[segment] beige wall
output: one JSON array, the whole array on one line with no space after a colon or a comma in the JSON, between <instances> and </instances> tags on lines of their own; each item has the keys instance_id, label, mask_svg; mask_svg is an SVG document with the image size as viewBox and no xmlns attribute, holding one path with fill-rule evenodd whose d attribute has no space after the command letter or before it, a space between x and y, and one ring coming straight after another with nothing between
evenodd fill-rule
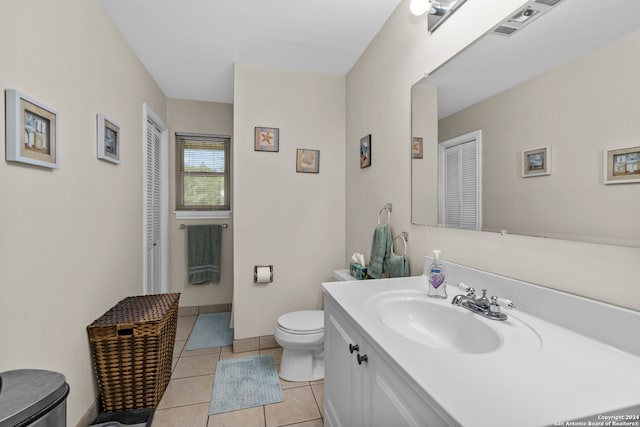
<instances>
[{"instance_id":1,"label":"beige wall","mask_svg":"<svg viewBox=\"0 0 640 427\"><path fill-rule=\"evenodd\" d=\"M640 274L640 249L518 236L502 236L492 233L452 230L418 226L410 224L410 86L429 72L524 3L520 1L505 1L486 9L482 2L468 2L431 36L426 30L426 18L413 18L409 16L408 1L403 1L347 76L346 91L347 95L346 230L346 255L359 251L368 254L377 213L385 202L393 202L394 210L391 223L394 233L409 231L409 254L413 275L421 273L423 256L436 248L442 249L444 259L624 306L640 310L640 289L637 285ZM357 150L359 138L368 133L373 135L373 167L361 170L356 161L348 160Z\"/></svg>"},{"instance_id":2,"label":"beige wall","mask_svg":"<svg viewBox=\"0 0 640 427\"><path fill-rule=\"evenodd\" d=\"M345 128L344 77L236 64L234 95L234 258L234 324L236 339L273 334L278 315L295 310L322 308L321 282L330 280L332 270L343 266L345 256L344 247L345 166L344 143ZM278 153L254 151L254 126L278 127L280 131L280 149ZM320 150L320 174L295 173L296 148ZM266 285L253 284L254 265L274 264L274 282ZM356 163L357 151L352 157Z\"/></svg>"},{"instance_id":3,"label":"beige wall","mask_svg":"<svg viewBox=\"0 0 640 427\"><path fill-rule=\"evenodd\" d=\"M142 103L146 102L163 117L166 109L166 98L125 43L97 0L24 1L4 0L0 4L0 58L0 88L18 90L57 110L60 116L60 170L50 170L0 162L0 304L0 371L27 368L47 369L64 373L71 388L68 403L68 425L73 426L97 398L86 326L125 296L142 294ZM96 116L103 113L120 125L121 133L121 165L116 165L96 159ZM4 118L0 122L0 134L4 141L5 123ZM4 117L5 104L0 103L0 117Z\"/></svg>"},{"instance_id":4,"label":"beige wall","mask_svg":"<svg viewBox=\"0 0 640 427\"><path fill-rule=\"evenodd\" d=\"M501 229L520 234L541 235L610 243L615 242L640 246L640 227L634 224L640 216L640 188L637 184L623 185L603 185L603 153L607 149L638 145L637 104L640 94L637 78L640 73L640 31L609 45L446 118L439 122L439 137L441 141L478 129L483 130L483 229L496 231ZM551 145L552 172L550 176L525 179L521 177L521 151Z\"/></svg>"},{"instance_id":5,"label":"beige wall","mask_svg":"<svg viewBox=\"0 0 640 427\"><path fill-rule=\"evenodd\" d=\"M229 104L173 99L168 99L167 104L167 115L170 145L169 178L170 185L169 204L171 212L169 216L169 277L168 284L170 292L181 292L180 306L193 306L231 303L233 292L233 219L185 220L177 220L174 214L175 208L175 132L226 135L232 136L233 130L233 105ZM192 225L197 224L228 224L228 228L223 229L222 240L221 269L220 284L188 285L187 280L187 258L186 254L187 236L186 230L179 228L180 224Z\"/></svg>"},{"instance_id":6,"label":"beige wall","mask_svg":"<svg viewBox=\"0 0 640 427\"><path fill-rule=\"evenodd\" d=\"M433 166L437 163L438 149L437 151L438 129L433 124L437 119L438 108L437 103L437 87L416 84L411 89L411 138L418 137L423 138L423 159L411 159L411 217L414 223L421 224L437 224L438 220L437 200L437 186L432 184L437 181L437 168Z\"/></svg>"}]
</instances>

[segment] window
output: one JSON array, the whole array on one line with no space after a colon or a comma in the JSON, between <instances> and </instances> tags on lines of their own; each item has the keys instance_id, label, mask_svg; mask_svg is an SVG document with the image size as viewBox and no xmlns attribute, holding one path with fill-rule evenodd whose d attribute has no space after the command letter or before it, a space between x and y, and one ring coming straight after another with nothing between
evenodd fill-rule
<instances>
[{"instance_id":1,"label":"window","mask_svg":"<svg viewBox=\"0 0 640 427\"><path fill-rule=\"evenodd\" d=\"M230 136L202 135L176 133L176 211L230 211L229 197L230 193L230 163L229 159L230 141Z\"/></svg>"}]
</instances>

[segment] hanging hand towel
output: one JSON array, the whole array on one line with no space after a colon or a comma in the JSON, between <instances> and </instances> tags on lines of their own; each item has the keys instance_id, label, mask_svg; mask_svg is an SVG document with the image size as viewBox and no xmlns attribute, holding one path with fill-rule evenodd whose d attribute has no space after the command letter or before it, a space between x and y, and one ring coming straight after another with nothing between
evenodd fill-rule
<instances>
[{"instance_id":1,"label":"hanging hand towel","mask_svg":"<svg viewBox=\"0 0 640 427\"><path fill-rule=\"evenodd\" d=\"M220 283L220 270L222 225L196 225L188 227L188 284L201 284L211 282L216 283Z\"/></svg>"},{"instance_id":2,"label":"hanging hand towel","mask_svg":"<svg viewBox=\"0 0 640 427\"><path fill-rule=\"evenodd\" d=\"M392 241L390 228L388 224L383 224L377 226L374 232L370 257L369 264L367 267L367 272L369 276L375 279L381 278L382 274L388 271L388 267L389 257L391 253L391 247Z\"/></svg>"},{"instance_id":3,"label":"hanging hand towel","mask_svg":"<svg viewBox=\"0 0 640 427\"><path fill-rule=\"evenodd\" d=\"M392 252L391 252L389 260L389 266L388 277L407 277L410 275L410 271L408 259L403 255L398 255Z\"/></svg>"}]
</instances>

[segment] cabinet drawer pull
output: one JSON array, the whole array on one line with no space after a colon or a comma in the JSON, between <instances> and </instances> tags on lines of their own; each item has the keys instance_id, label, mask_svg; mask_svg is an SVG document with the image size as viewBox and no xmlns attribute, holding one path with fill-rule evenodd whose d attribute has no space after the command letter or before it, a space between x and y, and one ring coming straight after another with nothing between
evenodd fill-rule
<instances>
[{"instance_id":1,"label":"cabinet drawer pull","mask_svg":"<svg viewBox=\"0 0 640 427\"><path fill-rule=\"evenodd\" d=\"M354 345L353 344L349 344L349 349L350 353L353 353L355 351L359 351L359 346L358 344Z\"/></svg>"},{"instance_id":2,"label":"cabinet drawer pull","mask_svg":"<svg viewBox=\"0 0 640 427\"><path fill-rule=\"evenodd\" d=\"M362 355L358 354L357 357L357 361L360 366L363 362L368 362L368 356L366 355Z\"/></svg>"}]
</instances>

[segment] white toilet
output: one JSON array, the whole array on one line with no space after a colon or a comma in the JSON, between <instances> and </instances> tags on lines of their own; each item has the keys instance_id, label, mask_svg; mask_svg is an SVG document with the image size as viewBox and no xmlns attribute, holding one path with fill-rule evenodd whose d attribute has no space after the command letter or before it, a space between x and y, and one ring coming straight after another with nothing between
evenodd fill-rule
<instances>
[{"instance_id":1,"label":"white toilet","mask_svg":"<svg viewBox=\"0 0 640 427\"><path fill-rule=\"evenodd\" d=\"M280 378L289 381L307 381L324 379L324 312L320 310L306 310L287 313L278 318L274 336L279 345L284 349L280 367Z\"/></svg>"},{"instance_id":2,"label":"white toilet","mask_svg":"<svg viewBox=\"0 0 640 427\"><path fill-rule=\"evenodd\" d=\"M283 353L280 368L280 378L289 381L308 381L324 379L324 310L305 310L286 313L278 318L274 336L279 345L283 348ZM333 276L337 281L346 280L354 280L346 270L335 270Z\"/></svg>"}]
</instances>

